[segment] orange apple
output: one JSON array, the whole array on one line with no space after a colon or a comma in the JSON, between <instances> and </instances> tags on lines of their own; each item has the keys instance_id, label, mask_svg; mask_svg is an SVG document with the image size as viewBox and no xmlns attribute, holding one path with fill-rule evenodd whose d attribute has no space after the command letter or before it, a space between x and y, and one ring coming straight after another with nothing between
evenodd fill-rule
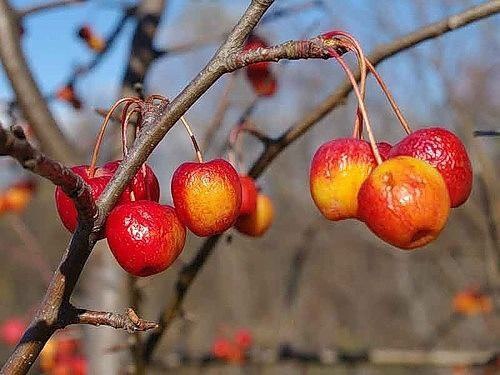
<instances>
[{"instance_id":1,"label":"orange apple","mask_svg":"<svg viewBox=\"0 0 500 375\"><path fill-rule=\"evenodd\" d=\"M375 168L371 174L362 185L358 197L359 207L358 212L359 218L365 222L372 232L385 241L397 247L404 249L412 249L426 245L437 237L445 225L450 211L450 199L445 182L438 170L422 160L405 156L401 156L386 160Z\"/></svg>"},{"instance_id":2,"label":"orange apple","mask_svg":"<svg viewBox=\"0 0 500 375\"><path fill-rule=\"evenodd\" d=\"M361 186L376 165L376 161L369 143L355 138L342 138L329 141L321 146L316 152L311 163L310 174L310 189L313 200L320 211L327 219L335 221L350 218L356 218L358 209L358 192Z\"/></svg>"},{"instance_id":3,"label":"orange apple","mask_svg":"<svg viewBox=\"0 0 500 375\"><path fill-rule=\"evenodd\" d=\"M216 159L208 162L190 162L184 163L177 168L172 177L171 189L174 206L180 221L197 236L209 236L219 234L230 228L236 220L240 212L242 191L239 175L231 164L222 159Z\"/></svg>"},{"instance_id":4,"label":"orange apple","mask_svg":"<svg viewBox=\"0 0 500 375\"><path fill-rule=\"evenodd\" d=\"M260 237L267 231L273 222L274 214L274 210L272 202L269 197L263 194L258 194L256 208L252 214L240 216L236 222L235 227L238 231L252 237Z\"/></svg>"}]
</instances>

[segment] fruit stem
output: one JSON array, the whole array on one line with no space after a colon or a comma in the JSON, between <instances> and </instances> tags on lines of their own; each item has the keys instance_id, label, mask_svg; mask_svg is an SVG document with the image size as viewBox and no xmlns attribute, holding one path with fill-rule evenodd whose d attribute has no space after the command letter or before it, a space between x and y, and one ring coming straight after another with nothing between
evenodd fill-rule
<instances>
[{"instance_id":1,"label":"fruit stem","mask_svg":"<svg viewBox=\"0 0 500 375\"><path fill-rule=\"evenodd\" d=\"M90 177L94 177L96 167L97 159L107 125L113 113L120 104L127 102L138 102L137 98L127 97L119 100L114 104L108 112L103 122L94 147L90 164L89 170L88 172Z\"/></svg>"},{"instance_id":2,"label":"fruit stem","mask_svg":"<svg viewBox=\"0 0 500 375\"><path fill-rule=\"evenodd\" d=\"M360 71L360 82L359 87L364 101L366 89L366 79L367 73L365 56L361 47L357 40L350 34L340 30L336 30L328 33L328 37L331 38L335 36L339 36L344 38L348 41L342 46L348 49L355 53ZM363 130L363 117L358 104L353 132L353 138L361 139Z\"/></svg>"},{"instance_id":3,"label":"fruit stem","mask_svg":"<svg viewBox=\"0 0 500 375\"><path fill-rule=\"evenodd\" d=\"M192 131L190 126L183 115L182 117L181 115L180 119L188 133L191 139L193 146L195 150L196 156L199 162L203 164L203 159L201 151L197 141Z\"/></svg>"},{"instance_id":4,"label":"fruit stem","mask_svg":"<svg viewBox=\"0 0 500 375\"><path fill-rule=\"evenodd\" d=\"M382 159L379 152L374 135L372 131L368 116L364 102L355 78L348 66L342 58L333 48L329 49L332 56L337 60L344 70L350 81L353 87L353 89L358 100L358 104L364 120L368 134L373 153L378 165L382 164Z\"/></svg>"},{"instance_id":5,"label":"fruit stem","mask_svg":"<svg viewBox=\"0 0 500 375\"><path fill-rule=\"evenodd\" d=\"M371 62L365 57L365 61L368 68L372 74L373 74L382 90L385 94L394 112L401 124L407 134L411 134L412 131L407 121L388 88L384 81Z\"/></svg>"},{"instance_id":6,"label":"fruit stem","mask_svg":"<svg viewBox=\"0 0 500 375\"><path fill-rule=\"evenodd\" d=\"M134 113L137 113L139 118L140 114L140 107L136 106L123 117L122 124L122 150L123 158L127 156L128 155L127 136L128 124L130 119ZM138 118L137 126L138 130L140 127L140 122ZM126 108L124 108L124 111L128 111L129 107L128 103Z\"/></svg>"}]
</instances>

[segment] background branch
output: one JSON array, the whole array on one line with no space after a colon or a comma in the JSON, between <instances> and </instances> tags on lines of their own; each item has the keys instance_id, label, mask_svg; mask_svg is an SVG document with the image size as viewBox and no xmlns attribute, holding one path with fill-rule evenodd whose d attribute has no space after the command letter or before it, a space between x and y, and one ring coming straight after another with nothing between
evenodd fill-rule
<instances>
[{"instance_id":1,"label":"background branch","mask_svg":"<svg viewBox=\"0 0 500 375\"><path fill-rule=\"evenodd\" d=\"M40 144L43 151L66 163L75 162L74 149L65 138L52 115L28 67L21 47L20 34L20 27L16 13L10 6L8 0L0 0L0 58L6 73L10 81L20 107L25 118L32 128Z\"/></svg>"},{"instance_id":2,"label":"background branch","mask_svg":"<svg viewBox=\"0 0 500 375\"><path fill-rule=\"evenodd\" d=\"M44 3L37 5L18 10L17 13L18 17L23 17L27 16L43 11L50 10L55 8L64 6L77 4L86 2L88 0L55 0L51 1Z\"/></svg>"}]
</instances>

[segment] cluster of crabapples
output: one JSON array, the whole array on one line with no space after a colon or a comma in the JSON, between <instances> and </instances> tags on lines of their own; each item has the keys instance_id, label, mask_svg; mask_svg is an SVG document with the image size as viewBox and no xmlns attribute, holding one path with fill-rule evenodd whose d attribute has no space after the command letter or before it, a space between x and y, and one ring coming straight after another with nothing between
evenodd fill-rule
<instances>
[{"instance_id":1,"label":"cluster of crabapples","mask_svg":"<svg viewBox=\"0 0 500 375\"><path fill-rule=\"evenodd\" d=\"M195 141L193 141L198 158L198 162L185 162L178 167L173 174L171 182L172 206L159 204L160 186L156 175L148 165L144 164L126 187L115 207L110 213L103 228L97 235L99 239L106 238L110 249L117 261L124 270L135 276L149 276L163 271L175 261L183 249L186 238L186 228L198 236L205 237L221 234L233 226L240 232L249 236L256 237L263 235L271 224L273 217L273 209L269 198L259 192L255 182L251 177L239 174L231 164L222 158L204 162ZM119 167L122 160L109 162L100 167L95 166L105 129L115 109L120 105L125 105L122 112L122 142L125 157L127 153L127 126L132 114L137 116L137 131L141 129L141 112L145 105L153 105L155 100L167 100L160 96L152 96L145 101L135 98L124 98L117 102L109 112L105 119L98 137L90 165L75 166L70 169L78 175L90 186L94 200L98 199ZM73 202L58 186L55 192L56 209L63 224L70 232L74 232L78 223L77 211ZM181 118L190 135L192 134L188 124Z\"/></svg>"},{"instance_id":2,"label":"cluster of crabapples","mask_svg":"<svg viewBox=\"0 0 500 375\"><path fill-rule=\"evenodd\" d=\"M380 76L365 57L356 41L348 33L336 32L327 35L342 41L345 48L356 52L362 74L359 87L340 57L337 58L350 78L358 99L358 112L361 116L356 118L353 137L332 140L322 145L316 152L312 160L310 172L310 189L313 200L320 211L327 219L334 221L352 218L361 220L377 236L391 245L404 249L414 249L425 245L437 238L447 221L451 209L463 204L471 193L473 174L470 160L463 144L457 136L448 130L437 126L425 128L412 132ZM363 102L366 68L373 73L386 95L407 134L401 141L393 146L385 142L377 143L371 130L367 113ZM366 125L370 142L362 139L362 122Z\"/></svg>"}]
</instances>

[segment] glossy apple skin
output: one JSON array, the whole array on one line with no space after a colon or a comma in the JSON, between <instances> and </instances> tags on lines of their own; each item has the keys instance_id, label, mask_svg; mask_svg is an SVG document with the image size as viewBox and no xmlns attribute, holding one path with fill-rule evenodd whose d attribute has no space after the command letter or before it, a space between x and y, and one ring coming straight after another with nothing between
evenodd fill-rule
<instances>
[{"instance_id":1,"label":"glossy apple skin","mask_svg":"<svg viewBox=\"0 0 500 375\"><path fill-rule=\"evenodd\" d=\"M422 160L405 156L401 156L389 159L376 167L366 181L362 185L358 195L359 205L358 213L360 219L364 221L371 231L383 240L402 249L412 249L426 245L437 237L445 225L450 211L450 200L445 182L438 170Z\"/></svg>"},{"instance_id":2,"label":"glossy apple skin","mask_svg":"<svg viewBox=\"0 0 500 375\"><path fill-rule=\"evenodd\" d=\"M451 132L443 128L437 127L432 127L417 130L402 140L392 148L389 154L390 158L403 155L410 156L423 160L427 162L439 170L445 181L450 195L451 203L451 207L457 207L463 204L468 198L471 192L473 179L473 175L472 166L465 147L459 138Z\"/></svg>"},{"instance_id":3,"label":"glossy apple skin","mask_svg":"<svg viewBox=\"0 0 500 375\"><path fill-rule=\"evenodd\" d=\"M356 218L358 209L358 192L361 186L376 165L376 161L369 143L363 140L352 138L340 138L325 143L317 150L312 160L310 171L310 190L313 200L320 211L327 219L334 221L350 218Z\"/></svg>"},{"instance_id":4,"label":"glossy apple skin","mask_svg":"<svg viewBox=\"0 0 500 375\"><path fill-rule=\"evenodd\" d=\"M7 345L11 346L15 346L20 340L26 328L26 323L22 319L18 318L11 318L2 322L0 326L0 340Z\"/></svg>"},{"instance_id":5,"label":"glossy apple skin","mask_svg":"<svg viewBox=\"0 0 500 375\"><path fill-rule=\"evenodd\" d=\"M180 165L175 171L172 177L171 186L172 197L176 211L182 223L195 234L202 237L219 234L230 228L234 223L239 215L241 204L241 184L238 174L231 164L221 158L202 163L194 162L187 162Z\"/></svg>"},{"instance_id":6,"label":"glossy apple skin","mask_svg":"<svg viewBox=\"0 0 500 375\"><path fill-rule=\"evenodd\" d=\"M240 216L236 222L235 227L239 232L252 237L259 237L265 234L272 224L274 217L274 210L272 202L269 197L263 194L258 194L256 208L252 214Z\"/></svg>"},{"instance_id":7,"label":"glossy apple skin","mask_svg":"<svg viewBox=\"0 0 500 375\"><path fill-rule=\"evenodd\" d=\"M133 191L135 200L149 200L158 202L160 198L160 188L158 180L153 170L146 164L144 164L134 177L132 181L128 186L126 191L128 192ZM115 161L106 163L102 168L112 174L114 174L118 168L122 160Z\"/></svg>"},{"instance_id":8,"label":"glossy apple skin","mask_svg":"<svg viewBox=\"0 0 500 375\"><path fill-rule=\"evenodd\" d=\"M385 160L389 158L389 154L393 146L390 144L386 142L378 142L377 145L378 150L380 155L383 160Z\"/></svg>"},{"instance_id":9,"label":"glossy apple skin","mask_svg":"<svg viewBox=\"0 0 500 375\"><path fill-rule=\"evenodd\" d=\"M240 180L242 191L241 200L240 215L248 215L255 211L257 203L258 190L253 178L244 175L240 175Z\"/></svg>"},{"instance_id":10,"label":"glossy apple skin","mask_svg":"<svg viewBox=\"0 0 500 375\"><path fill-rule=\"evenodd\" d=\"M56 209L62 222L66 229L72 233L76 230L78 219L78 214L72 199L65 194L60 187L56 187L55 192ZM95 176L91 178L88 173L89 165L73 166L71 170L82 178L91 188L93 199L97 200L104 190L113 175L105 170L100 169L96 170ZM104 238L104 231L101 231L98 236L100 239Z\"/></svg>"},{"instance_id":11,"label":"glossy apple skin","mask_svg":"<svg viewBox=\"0 0 500 375\"><path fill-rule=\"evenodd\" d=\"M129 273L136 276L150 276L163 271L175 261L181 252L185 243L186 231L184 226L180 221L175 211L172 207L164 205L151 201L137 201L120 205L114 208L108 217L106 227L106 237L112 253L122 268Z\"/></svg>"}]
</instances>

